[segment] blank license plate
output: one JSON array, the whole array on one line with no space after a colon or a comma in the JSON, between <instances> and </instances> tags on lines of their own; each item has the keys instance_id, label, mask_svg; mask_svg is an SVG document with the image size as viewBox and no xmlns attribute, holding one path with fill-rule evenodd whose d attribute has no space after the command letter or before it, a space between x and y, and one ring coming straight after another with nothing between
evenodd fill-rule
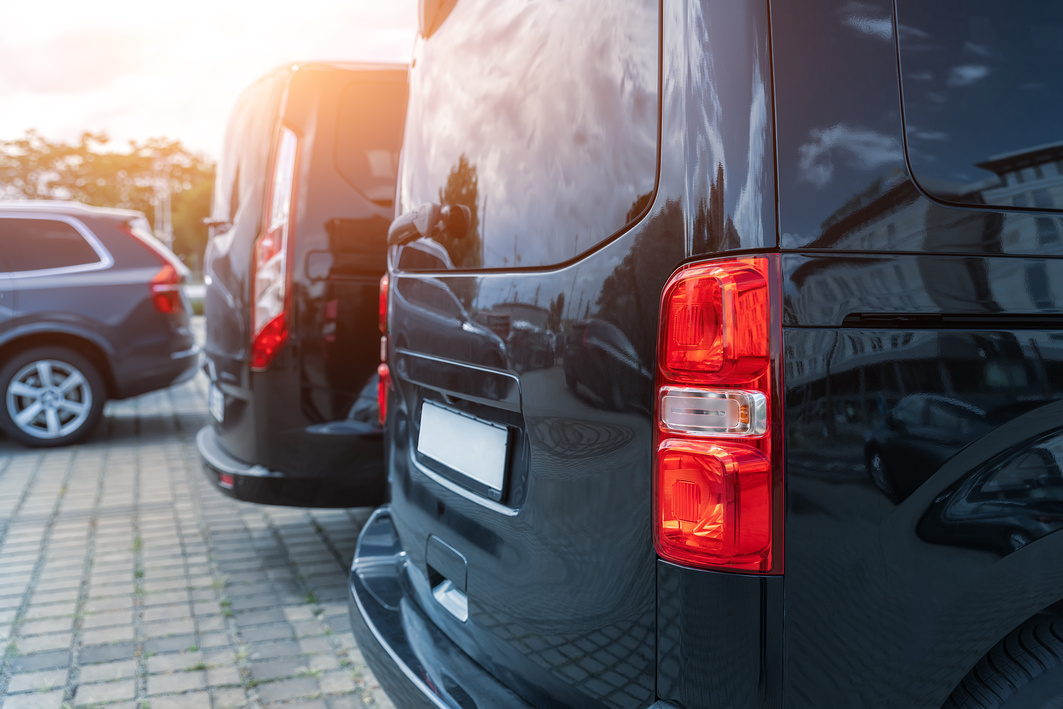
<instances>
[{"instance_id":1,"label":"blank license plate","mask_svg":"<svg viewBox=\"0 0 1063 709\"><path fill-rule=\"evenodd\" d=\"M208 392L208 408L211 415L217 422L222 423L224 416L224 396L219 388L211 382Z\"/></svg>"},{"instance_id":2,"label":"blank license plate","mask_svg":"<svg viewBox=\"0 0 1063 709\"><path fill-rule=\"evenodd\" d=\"M484 485L500 494L504 484L508 449L508 431L505 427L482 421L426 401L422 405L417 449L419 453L445 465L452 470Z\"/></svg>"}]
</instances>

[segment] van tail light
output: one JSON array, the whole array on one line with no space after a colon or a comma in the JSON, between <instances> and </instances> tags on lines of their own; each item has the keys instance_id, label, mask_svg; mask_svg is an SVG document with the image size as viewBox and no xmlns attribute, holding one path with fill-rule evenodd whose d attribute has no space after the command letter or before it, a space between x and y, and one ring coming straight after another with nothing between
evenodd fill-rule
<instances>
[{"instance_id":1,"label":"van tail light","mask_svg":"<svg viewBox=\"0 0 1063 709\"><path fill-rule=\"evenodd\" d=\"M181 287L182 277L174 266L167 262L153 278L151 282L152 302L158 312L166 314L179 312L183 309L182 302Z\"/></svg>"},{"instance_id":2,"label":"van tail light","mask_svg":"<svg viewBox=\"0 0 1063 709\"><path fill-rule=\"evenodd\" d=\"M388 292L389 278L386 273L380 278L379 285L379 328L381 333L386 335L388 331L387 317L388 299Z\"/></svg>"},{"instance_id":3,"label":"van tail light","mask_svg":"<svg viewBox=\"0 0 1063 709\"><path fill-rule=\"evenodd\" d=\"M291 217L294 211L294 189L296 158L298 142L295 132L282 126L275 156L269 201L267 227L256 241L253 252L252 297L251 319L252 337L250 364L253 370L262 371L270 365L288 338L289 321L290 283L288 264L289 245L293 237Z\"/></svg>"},{"instance_id":4,"label":"van tail light","mask_svg":"<svg viewBox=\"0 0 1063 709\"><path fill-rule=\"evenodd\" d=\"M657 369L654 544L660 557L682 565L717 570L778 574L783 571L783 519L781 393L780 267L777 255L700 262L677 271L666 285L662 297Z\"/></svg>"},{"instance_id":5,"label":"van tail light","mask_svg":"<svg viewBox=\"0 0 1063 709\"><path fill-rule=\"evenodd\" d=\"M388 295L389 277L385 273L380 279L379 290L379 328L382 334L380 341L380 359L381 363L378 367L378 418L381 426L385 425L387 413L387 401L391 383L390 372L387 362L387 335Z\"/></svg>"}]
</instances>

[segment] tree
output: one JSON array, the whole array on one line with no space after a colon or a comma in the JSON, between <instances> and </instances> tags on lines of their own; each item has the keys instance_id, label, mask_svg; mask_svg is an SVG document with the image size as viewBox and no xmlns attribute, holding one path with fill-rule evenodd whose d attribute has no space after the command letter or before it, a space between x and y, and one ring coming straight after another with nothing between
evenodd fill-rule
<instances>
[{"instance_id":1,"label":"tree","mask_svg":"<svg viewBox=\"0 0 1063 709\"><path fill-rule=\"evenodd\" d=\"M454 265L460 268L474 268L482 266L483 261L478 192L478 180L476 167L462 154L457 165L453 167L448 175L445 187L439 191L440 203L446 205L463 205L470 210L471 220L467 234L445 234L442 239Z\"/></svg>"},{"instance_id":2,"label":"tree","mask_svg":"<svg viewBox=\"0 0 1063 709\"><path fill-rule=\"evenodd\" d=\"M140 143L131 141L128 151L109 150L107 134L86 132L74 143L52 142L34 131L28 131L22 138L0 142L0 198L58 199L79 201L93 206L131 209L143 212L154 226L156 197L167 188L171 197L174 252L198 266L208 234L201 221L209 215L210 199L214 176L214 165L207 159L188 150L178 141L156 138Z\"/></svg>"}]
</instances>

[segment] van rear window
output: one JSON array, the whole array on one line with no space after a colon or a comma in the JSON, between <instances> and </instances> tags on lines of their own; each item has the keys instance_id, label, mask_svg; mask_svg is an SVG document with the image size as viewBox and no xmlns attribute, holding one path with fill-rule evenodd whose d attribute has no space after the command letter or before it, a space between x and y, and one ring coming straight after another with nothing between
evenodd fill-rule
<instances>
[{"instance_id":1,"label":"van rear window","mask_svg":"<svg viewBox=\"0 0 1063 709\"><path fill-rule=\"evenodd\" d=\"M564 263L590 250L622 230L643 213L655 186L658 148L659 0L567 0L563 2L528 2L524 0L463 0L422 47L411 75L411 90L399 186L400 213L430 201L466 205L473 215L469 233L444 244L456 268L531 268Z\"/></svg>"},{"instance_id":2,"label":"van rear window","mask_svg":"<svg viewBox=\"0 0 1063 709\"><path fill-rule=\"evenodd\" d=\"M393 204L404 117L406 83L383 83L355 82L345 88L340 100L335 159L337 170L349 184L371 201L388 206Z\"/></svg>"},{"instance_id":3,"label":"van rear window","mask_svg":"<svg viewBox=\"0 0 1063 709\"><path fill-rule=\"evenodd\" d=\"M924 190L945 202L1039 209L1063 209L1063 124L1058 120L1063 98L1063 3L1040 0L897 0L897 16L907 154L915 179Z\"/></svg>"}]
</instances>

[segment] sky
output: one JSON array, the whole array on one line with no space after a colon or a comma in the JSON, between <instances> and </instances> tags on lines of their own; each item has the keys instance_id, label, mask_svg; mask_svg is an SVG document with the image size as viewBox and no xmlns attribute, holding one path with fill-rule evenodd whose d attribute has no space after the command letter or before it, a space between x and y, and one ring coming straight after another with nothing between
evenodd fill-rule
<instances>
[{"instance_id":1,"label":"sky","mask_svg":"<svg viewBox=\"0 0 1063 709\"><path fill-rule=\"evenodd\" d=\"M302 61L331 60L409 61L417 22L417 0L180 0L171 3L140 0L43 0L35 2L0 1L0 140L19 138L32 128L49 140L74 141L83 131L106 132L121 150L127 141L159 137L180 140L185 146L216 160L228 115L239 93L255 79L282 65Z\"/></svg>"}]
</instances>

